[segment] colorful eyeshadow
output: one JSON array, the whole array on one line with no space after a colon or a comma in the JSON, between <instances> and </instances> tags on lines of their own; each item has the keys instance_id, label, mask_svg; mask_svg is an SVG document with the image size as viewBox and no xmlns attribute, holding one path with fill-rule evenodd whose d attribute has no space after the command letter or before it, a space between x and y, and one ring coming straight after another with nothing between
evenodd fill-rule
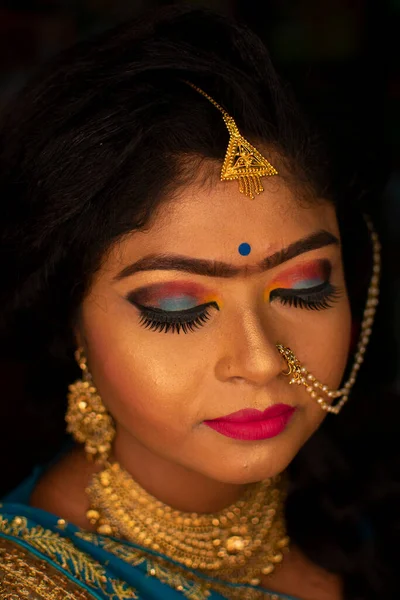
<instances>
[{"instance_id":1,"label":"colorful eyeshadow","mask_svg":"<svg viewBox=\"0 0 400 600\"><path fill-rule=\"evenodd\" d=\"M330 275L331 267L330 262L326 260L319 260L299 265L281 274L274 280L273 280L265 291L264 296L264 300L267 301L272 291L278 289L304 290L314 288L328 281Z\"/></svg>"},{"instance_id":2,"label":"colorful eyeshadow","mask_svg":"<svg viewBox=\"0 0 400 600\"><path fill-rule=\"evenodd\" d=\"M140 305L159 309L167 312L182 311L188 310L196 306L215 301L220 307L221 303L217 299L215 295L208 292L202 287L192 283L174 282L170 283L163 283L151 285L140 289L129 295L130 300Z\"/></svg>"},{"instance_id":3,"label":"colorful eyeshadow","mask_svg":"<svg viewBox=\"0 0 400 600\"><path fill-rule=\"evenodd\" d=\"M251 247L250 244L246 243L241 243L238 248L239 254L243 256L247 256L249 255L251 251Z\"/></svg>"}]
</instances>

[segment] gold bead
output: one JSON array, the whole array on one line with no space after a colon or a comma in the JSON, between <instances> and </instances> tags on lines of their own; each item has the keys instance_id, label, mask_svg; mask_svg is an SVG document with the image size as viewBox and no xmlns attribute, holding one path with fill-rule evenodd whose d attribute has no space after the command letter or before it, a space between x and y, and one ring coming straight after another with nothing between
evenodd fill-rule
<instances>
[{"instance_id":1,"label":"gold bead","mask_svg":"<svg viewBox=\"0 0 400 600\"><path fill-rule=\"evenodd\" d=\"M231 536L226 540L225 544L226 550L230 553L235 553L239 552L244 549L244 542L242 537L238 536Z\"/></svg>"},{"instance_id":2,"label":"gold bead","mask_svg":"<svg viewBox=\"0 0 400 600\"><path fill-rule=\"evenodd\" d=\"M212 542L215 547L217 547L221 545L221 540L219 539L214 539L213 542Z\"/></svg>"},{"instance_id":3,"label":"gold bead","mask_svg":"<svg viewBox=\"0 0 400 600\"><path fill-rule=\"evenodd\" d=\"M111 535L112 533L112 529L110 525L106 524L102 524L97 527L97 531L99 534L106 535Z\"/></svg>"},{"instance_id":4,"label":"gold bead","mask_svg":"<svg viewBox=\"0 0 400 600\"><path fill-rule=\"evenodd\" d=\"M260 583L260 579L256 578L254 578L250 580L250 584L254 586L258 586Z\"/></svg>"},{"instance_id":5,"label":"gold bead","mask_svg":"<svg viewBox=\"0 0 400 600\"><path fill-rule=\"evenodd\" d=\"M282 552L281 554L280 552L268 557L270 561L271 562L275 564L282 562L283 558Z\"/></svg>"},{"instance_id":6,"label":"gold bead","mask_svg":"<svg viewBox=\"0 0 400 600\"><path fill-rule=\"evenodd\" d=\"M261 570L262 574L267 575L271 574L275 569L274 564L273 566L272 564L262 568Z\"/></svg>"},{"instance_id":7,"label":"gold bead","mask_svg":"<svg viewBox=\"0 0 400 600\"><path fill-rule=\"evenodd\" d=\"M86 512L86 515L90 522L92 522L92 524L95 524L100 517L100 513L97 510L91 509Z\"/></svg>"},{"instance_id":8,"label":"gold bead","mask_svg":"<svg viewBox=\"0 0 400 600\"><path fill-rule=\"evenodd\" d=\"M285 537L279 540L276 544L277 548L284 548L288 546L290 542L290 538L287 536L285 536Z\"/></svg>"},{"instance_id":9,"label":"gold bead","mask_svg":"<svg viewBox=\"0 0 400 600\"><path fill-rule=\"evenodd\" d=\"M57 527L61 529L65 529L67 525L66 521L63 519L61 518L57 520Z\"/></svg>"}]
</instances>

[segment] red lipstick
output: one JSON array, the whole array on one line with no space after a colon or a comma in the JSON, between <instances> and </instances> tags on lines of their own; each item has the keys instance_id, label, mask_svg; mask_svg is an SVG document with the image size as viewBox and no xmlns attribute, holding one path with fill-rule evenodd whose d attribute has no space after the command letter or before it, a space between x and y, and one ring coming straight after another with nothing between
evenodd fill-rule
<instances>
[{"instance_id":1,"label":"red lipstick","mask_svg":"<svg viewBox=\"0 0 400 600\"><path fill-rule=\"evenodd\" d=\"M263 411L253 409L246 409L212 420L205 420L204 424L225 436L241 440L260 440L272 438L280 434L286 427L296 408L285 404L277 404Z\"/></svg>"}]
</instances>

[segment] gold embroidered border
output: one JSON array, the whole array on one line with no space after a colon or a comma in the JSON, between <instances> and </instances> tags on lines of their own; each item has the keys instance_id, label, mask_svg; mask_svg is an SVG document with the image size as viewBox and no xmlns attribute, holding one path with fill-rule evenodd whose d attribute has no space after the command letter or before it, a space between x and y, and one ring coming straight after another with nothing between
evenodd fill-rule
<instances>
[{"instance_id":1,"label":"gold embroidered border","mask_svg":"<svg viewBox=\"0 0 400 600\"><path fill-rule=\"evenodd\" d=\"M177 566L172 566L170 562L166 567L166 562L161 559L158 561L152 556L114 540L101 536L100 537L95 534L80 532L76 534L93 543L96 543L109 552L117 556L129 564L135 566L147 560L147 573L179 591L189 600L205 600L211 596L210 590L214 590L229 600L280 600L280 596L260 589L248 588L244 586L229 587L216 581L209 583L205 583L203 579L193 574L193 579L190 579L189 573L182 576L182 570Z\"/></svg>"},{"instance_id":2,"label":"gold embroidered border","mask_svg":"<svg viewBox=\"0 0 400 600\"><path fill-rule=\"evenodd\" d=\"M128 564L135 566L146 562L146 571L148 575L154 577L174 589L182 593L183 596L189 600L207 600L210 596L209 586L202 581L196 581L190 580L184 576L177 570L175 573L169 566L165 568L165 563L160 562L140 551L118 542L109 538L86 532L77 532L76 535L88 541L101 547L105 550L113 554Z\"/></svg>"},{"instance_id":3,"label":"gold embroidered border","mask_svg":"<svg viewBox=\"0 0 400 600\"><path fill-rule=\"evenodd\" d=\"M211 596L210 590L214 590L229 600L280 600L281 598L278 594L270 593L260 588L256 589L243 586L232 587L216 582L206 583L202 578L197 576L193 573L193 579L189 579L192 573L183 575L180 567L169 563L166 568L166 561L159 560L143 551L138 550L110 538L87 532L78 532L74 534L98 546L120 558L134 567L146 561L147 574L155 577L162 582L181 592L183 596L189 600L205 600Z\"/></svg>"},{"instance_id":4,"label":"gold embroidered border","mask_svg":"<svg viewBox=\"0 0 400 600\"><path fill-rule=\"evenodd\" d=\"M16 543L3 538L0 542L0 597L4 600L15 600L23 598L30 600L93 600L93 596L88 593L51 565L40 559Z\"/></svg>"},{"instance_id":5,"label":"gold embroidered border","mask_svg":"<svg viewBox=\"0 0 400 600\"><path fill-rule=\"evenodd\" d=\"M70 540L40 526L29 527L25 517L16 517L11 520L6 519L0 514L0 532L21 540L47 557L51 559L74 577L88 586L100 591L110 600L139 600L139 597L134 589L130 587L123 581L108 577L104 568L87 554L77 549Z\"/></svg>"}]
</instances>

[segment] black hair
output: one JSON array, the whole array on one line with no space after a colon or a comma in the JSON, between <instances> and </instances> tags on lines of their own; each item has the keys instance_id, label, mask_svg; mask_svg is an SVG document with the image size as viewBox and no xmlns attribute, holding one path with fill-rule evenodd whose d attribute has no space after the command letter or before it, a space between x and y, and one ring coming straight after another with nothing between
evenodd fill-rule
<instances>
[{"instance_id":1,"label":"black hair","mask_svg":"<svg viewBox=\"0 0 400 600\"><path fill-rule=\"evenodd\" d=\"M288 85L279 79L264 45L247 27L211 11L170 7L127 23L81 43L63 53L30 82L3 117L0 129L0 195L2 203L2 265L1 318L4 372L12 382L8 390L20 403L4 401L2 422L15 421L11 437L5 433L2 456L11 443L15 452L22 438L28 450L8 471L8 485L12 485L25 467L62 443L66 387L78 374L73 358L74 342L71 329L93 277L110 247L124 235L145 226L169 196L191 178L203 160L215 160L220 164L227 146L228 134L219 111L185 82L189 81L203 89L230 113L244 136L269 148L286 179L307 197L325 199L336 205L343 239L346 274L355 322L360 321L371 269L371 247L362 217L363 203L358 192L338 179L323 143L300 114ZM381 316L366 357L366 368L341 416L329 417L289 466L290 486L287 508L288 529L293 539L313 561L342 576L346 599L397 598L395 538L400 523L395 508L400 495L392 470L394 430L386 426L392 401L386 389L373 379L375 371L392 372L379 351L382 343L392 353Z\"/></svg>"}]
</instances>

